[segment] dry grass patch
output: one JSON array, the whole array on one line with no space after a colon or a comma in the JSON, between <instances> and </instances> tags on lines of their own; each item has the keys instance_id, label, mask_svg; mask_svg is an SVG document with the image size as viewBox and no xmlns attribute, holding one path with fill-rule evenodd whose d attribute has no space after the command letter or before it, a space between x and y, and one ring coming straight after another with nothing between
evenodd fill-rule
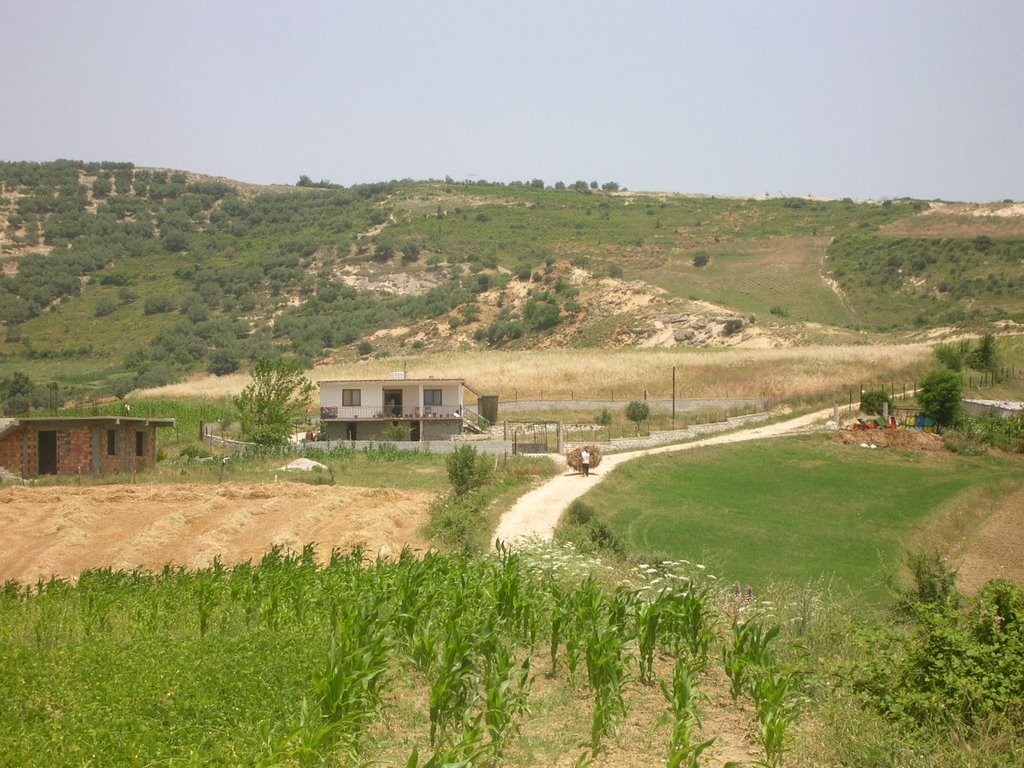
<instances>
[{"instance_id":1,"label":"dry grass patch","mask_svg":"<svg viewBox=\"0 0 1024 768\"><path fill-rule=\"evenodd\" d=\"M501 401L520 399L635 399L672 397L672 371L675 367L678 398L762 396L774 402L840 398L864 385L867 389L909 385L926 370L933 352L927 343L883 346L852 345L765 349L559 349L509 352L493 351L464 351L321 366L309 373L312 380L385 378L404 367L410 377L463 378L478 391L498 394ZM139 393L143 396L190 397L222 397L240 392L250 378L246 374L217 377L211 376Z\"/></svg>"}]
</instances>

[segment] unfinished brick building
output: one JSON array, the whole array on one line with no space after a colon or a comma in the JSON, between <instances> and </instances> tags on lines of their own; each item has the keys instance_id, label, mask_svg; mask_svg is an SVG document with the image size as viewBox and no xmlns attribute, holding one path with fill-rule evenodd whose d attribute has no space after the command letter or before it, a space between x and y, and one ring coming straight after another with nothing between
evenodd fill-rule
<instances>
[{"instance_id":1,"label":"unfinished brick building","mask_svg":"<svg viewBox=\"0 0 1024 768\"><path fill-rule=\"evenodd\" d=\"M37 417L0 420L0 467L25 479L46 475L79 476L88 475L97 476L119 472L129 473L154 467L157 453L157 427L173 427L176 420L107 416L90 417Z\"/></svg>"}]
</instances>

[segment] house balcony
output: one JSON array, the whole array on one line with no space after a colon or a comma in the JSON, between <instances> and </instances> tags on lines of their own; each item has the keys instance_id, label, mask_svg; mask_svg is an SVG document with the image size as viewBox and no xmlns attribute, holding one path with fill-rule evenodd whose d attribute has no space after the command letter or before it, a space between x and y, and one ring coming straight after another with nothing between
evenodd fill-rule
<instances>
[{"instance_id":1,"label":"house balcony","mask_svg":"<svg viewBox=\"0 0 1024 768\"><path fill-rule=\"evenodd\" d=\"M334 421L375 420L379 421L437 419L461 419L463 410L460 406L412 406L387 405L383 406L320 406L320 420L325 421Z\"/></svg>"}]
</instances>

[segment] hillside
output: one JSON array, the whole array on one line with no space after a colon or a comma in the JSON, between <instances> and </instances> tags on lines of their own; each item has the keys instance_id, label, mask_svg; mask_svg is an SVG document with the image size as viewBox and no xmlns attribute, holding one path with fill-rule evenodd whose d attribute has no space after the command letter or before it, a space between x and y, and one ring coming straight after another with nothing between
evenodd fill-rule
<instances>
[{"instance_id":1,"label":"hillside","mask_svg":"<svg viewBox=\"0 0 1024 768\"><path fill-rule=\"evenodd\" d=\"M167 383L195 372L231 373L270 353L293 353L309 364L422 351L479 348L777 346L933 337L951 327L978 330L1024 321L1024 206L1007 203L983 206L903 200L861 203L790 198L746 199L631 192L612 183L563 185L394 181L348 188L301 179L299 186L262 187L178 171L136 168L131 163L0 163L0 361L38 381L55 381L63 392L99 394Z\"/></svg>"}]
</instances>

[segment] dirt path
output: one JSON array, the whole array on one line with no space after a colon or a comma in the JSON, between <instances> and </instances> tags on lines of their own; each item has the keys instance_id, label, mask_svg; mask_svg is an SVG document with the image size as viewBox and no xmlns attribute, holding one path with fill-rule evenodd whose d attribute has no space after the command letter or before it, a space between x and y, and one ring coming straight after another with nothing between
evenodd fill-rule
<instances>
[{"instance_id":1,"label":"dirt path","mask_svg":"<svg viewBox=\"0 0 1024 768\"><path fill-rule=\"evenodd\" d=\"M686 450L700 447L763 439L798 433L832 416L833 408L823 410L777 423L715 436L692 442L603 456L599 471L592 471L590 477L586 478L571 471L552 479L521 497L501 519L492 539L512 543L519 540L537 539L546 540L552 538L556 523L570 503L601 481L617 466L641 456Z\"/></svg>"}]
</instances>

